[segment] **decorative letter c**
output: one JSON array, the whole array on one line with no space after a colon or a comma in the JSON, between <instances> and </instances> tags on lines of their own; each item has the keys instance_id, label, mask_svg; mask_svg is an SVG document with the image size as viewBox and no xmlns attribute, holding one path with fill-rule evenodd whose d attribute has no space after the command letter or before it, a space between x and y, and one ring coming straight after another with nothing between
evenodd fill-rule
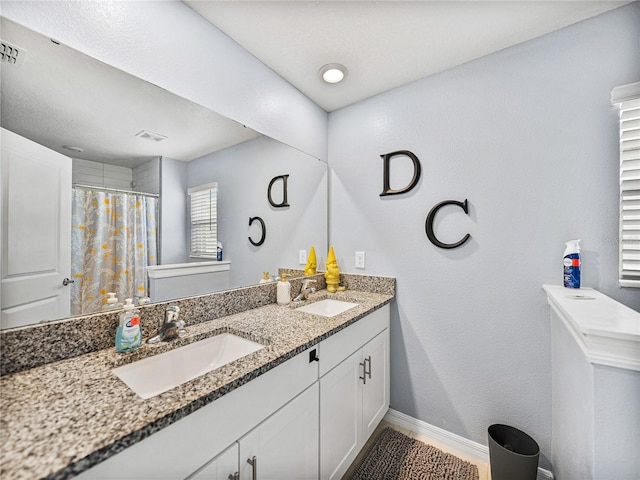
<instances>
[{"instance_id":1,"label":"decorative letter c","mask_svg":"<svg viewBox=\"0 0 640 480\"><path fill-rule=\"evenodd\" d=\"M249 226L251 226L256 219L260 224L261 226L262 234L260 239L258 242L254 242L252 238L248 237L249 240L252 245L256 246L260 246L264 243L266 235L266 227L264 222L262 218L260 217L250 217L249 222Z\"/></svg>"},{"instance_id":2,"label":"decorative letter c","mask_svg":"<svg viewBox=\"0 0 640 480\"><path fill-rule=\"evenodd\" d=\"M438 247L446 249L450 249L458 247L465 243L470 238L470 234L467 233L459 242L448 244L444 243L437 239L433 230L433 223L435 216L439 210L441 208L446 205L456 205L462 208L465 213L468 214L468 202L466 198L463 202L452 200L447 200L439 203L432 208L427 217L425 226L427 236L431 242Z\"/></svg>"}]
</instances>

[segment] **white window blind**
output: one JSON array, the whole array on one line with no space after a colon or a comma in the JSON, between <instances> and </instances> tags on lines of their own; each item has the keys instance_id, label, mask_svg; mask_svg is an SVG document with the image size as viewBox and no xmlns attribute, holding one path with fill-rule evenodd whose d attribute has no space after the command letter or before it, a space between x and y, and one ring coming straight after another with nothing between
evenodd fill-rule
<instances>
[{"instance_id":1,"label":"white window blind","mask_svg":"<svg viewBox=\"0 0 640 480\"><path fill-rule=\"evenodd\" d=\"M640 82L619 87L612 91L612 102L620 107L620 210L619 223L620 227L619 238L619 277L621 286L632 287L640 287Z\"/></svg>"},{"instance_id":2,"label":"white window blind","mask_svg":"<svg viewBox=\"0 0 640 480\"><path fill-rule=\"evenodd\" d=\"M188 192L190 200L191 237L190 256L195 257L211 257L215 258L217 253L217 182L190 188Z\"/></svg>"}]
</instances>

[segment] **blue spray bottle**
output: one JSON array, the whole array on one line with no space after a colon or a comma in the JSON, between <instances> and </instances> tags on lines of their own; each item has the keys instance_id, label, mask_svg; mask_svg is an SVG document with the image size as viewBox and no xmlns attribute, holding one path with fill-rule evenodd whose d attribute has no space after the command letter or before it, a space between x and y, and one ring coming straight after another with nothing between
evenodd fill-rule
<instances>
[{"instance_id":1,"label":"blue spray bottle","mask_svg":"<svg viewBox=\"0 0 640 480\"><path fill-rule=\"evenodd\" d=\"M564 254L564 287L571 288L580 288L581 276L581 270L580 247L579 245L580 239L567 241L566 244L566 248Z\"/></svg>"}]
</instances>

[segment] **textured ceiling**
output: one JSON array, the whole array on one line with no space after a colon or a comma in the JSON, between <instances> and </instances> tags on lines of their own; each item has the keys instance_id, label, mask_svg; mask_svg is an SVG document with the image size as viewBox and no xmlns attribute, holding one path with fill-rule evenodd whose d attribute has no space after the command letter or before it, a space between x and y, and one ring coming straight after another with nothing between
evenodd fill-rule
<instances>
[{"instance_id":1,"label":"textured ceiling","mask_svg":"<svg viewBox=\"0 0 640 480\"><path fill-rule=\"evenodd\" d=\"M218 1L194 0L186 3L324 109L331 111L393 88L442 71L599 14L630 2L599 1L341 1ZM337 85L323 84L318 75L319 68L328 63L342 63L349 71L346 81Z\"/></svg>"},{"instance_id":2,"label":"textured ceiling","mask_svg":"<svg viewBox=\"0 0 640 480\"><path fill-rule=\"evenodd\" d=\"M258 136L256 132L196 104L63 45L56 44L46 37L3 18L0 29L2 40L24 49L25 59L16 65L1 63L1 123L3 127L70 157L130 167L134 167L154 157L163 156L183 161L188 161ZM136 136L143 129L168 138L158 142ZM63 145L84 148L81 154L62 149Z\"/></svg>"}]
</instances>

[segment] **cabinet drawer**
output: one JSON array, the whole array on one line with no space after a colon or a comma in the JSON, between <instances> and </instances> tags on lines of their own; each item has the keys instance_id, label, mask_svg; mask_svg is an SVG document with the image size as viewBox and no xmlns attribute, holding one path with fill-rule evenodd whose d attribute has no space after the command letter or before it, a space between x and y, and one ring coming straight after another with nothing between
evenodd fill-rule
<instances>
[{"instance_id":1,"label":"cabinet drawer","mask_svg":"<svg viewBox=\"0 0 640 480\"><path fill-rule=\"evenodd\" d=\"M134 478L138 480L178 479L187 477L285 404L316 381L318 376L317 362L309 362L309 350L302 353L167 427L81 474L80 479L109 479Z\"/></svg>"},{"instance_id":2,"label":"cabinet drawer","mask_svg":"<svg viewBox=\"0 0 640 480\"><path fill-rule=\"evenodd\" d=\"M390 308L388 304L377 310L338 333L322 341L319 345L319 376L321 377L331 370L347 357L359 349L366 343L385 329L389 327L390 315Z\"/></svg>"}]
</instances>

